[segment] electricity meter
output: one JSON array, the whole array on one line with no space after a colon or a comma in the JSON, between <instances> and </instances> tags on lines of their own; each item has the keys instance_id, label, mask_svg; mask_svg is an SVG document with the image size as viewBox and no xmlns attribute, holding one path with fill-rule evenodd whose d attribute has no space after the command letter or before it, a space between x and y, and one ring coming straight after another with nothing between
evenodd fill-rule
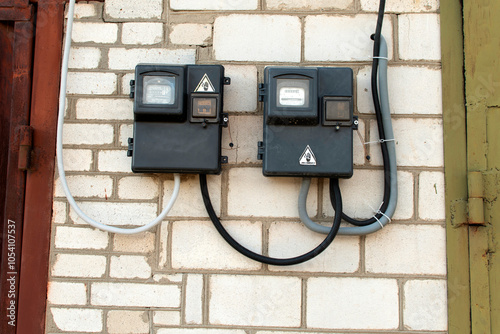
<instances>
[{"instance_id":1,"label":"electricity meter","mask_svg":"<svg viewBox=\"0 0 500 334\"><path fill-rule=\"evenodd\" d=\"M358 120L353 114L353 71L349 68L336 68L320 67L316 68L286 67L266 67L264 73L265 80L259 90L259 100L264 102L264 122L263 141L259 143L258 158L263 160L263 174L267 176L305 176L328 177L351 177L353 170L353 129L357 129Z\"/></svg>"},{"instance_id":2,"label":"electricity meter","mask_svg":"<svg viewBox=\"0 0 500 334\"><path fill-rule=\"evenodd\" d=\"M135 71L135 80L131 80L131 96L134 100L134 127L133 138L129 138L129 148L128 155L132 157L132 171L137 172L168 172L216 174L221 172L221 163L228 159L221 156L221 128L227 125L227 115L222 113L223 84L229 84L229 78L224 78L224 68L220 65L176 65L138 64Z\"/></svg>"}]
</instances>

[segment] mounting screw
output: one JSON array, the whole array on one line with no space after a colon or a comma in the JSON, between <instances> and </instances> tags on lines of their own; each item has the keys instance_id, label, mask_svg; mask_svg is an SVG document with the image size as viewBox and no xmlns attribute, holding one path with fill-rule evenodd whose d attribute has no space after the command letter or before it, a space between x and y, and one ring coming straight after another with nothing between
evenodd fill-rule
<instances>
[{"instance_id":1,"label":"mounting screw","mask_svg":"<svg viewBox=\"0 0 500 334\"><path fill-rule=\"evenodd\" d=\"M355 121L354 119L354 124L357 125L359 125L359 121L356 119Z\"/></svg>"},{"instance_id":2,"label":"mounting screw","mask_svg":"<svg viewBox=\"0 0 500 334\"><path fill-rule=\"evenodd\" d=\"M223 121L227 123L228 121L228 117L224 117L223 120Z\"/></svg>"}]
</instances>

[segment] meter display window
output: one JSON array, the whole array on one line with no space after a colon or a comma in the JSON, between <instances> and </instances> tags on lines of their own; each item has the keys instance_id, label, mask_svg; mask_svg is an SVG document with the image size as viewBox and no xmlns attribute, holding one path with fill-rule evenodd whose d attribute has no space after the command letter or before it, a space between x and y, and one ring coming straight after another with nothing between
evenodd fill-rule
<instances>
[{"instance_id":1,"label":"meter display window","mask_svg":"<svg viewBox=\"0 0 500 334\"><path fill-rule=\"evenodd\" d=\"M175 103L175 77L167 76L143 76L143 104L149 104L172 105Z\"/></svg>"},{"instance_id":2,"label":"meter display window","mask_svg":"<svg viewBox=\"0 0 500 334\"><path fill-rule=\"evenodd\" d=\"M325 117L327 121L350 121L351 117L351 111L350 100L343 100L337 99L339 100L326 100L326 113Z\"/></svg>"},{"instance_id":3,"label":"meter display window","mask_svg":"<svg viewBox=\"0 0 500 334\"><path fill-rule=\"evenodd\" d=\"M310 88L309 80L303 79L277 79L277 101L276 103L277 107L286 107L309 108L309 86Z\"/></svg>"}]
</instances>

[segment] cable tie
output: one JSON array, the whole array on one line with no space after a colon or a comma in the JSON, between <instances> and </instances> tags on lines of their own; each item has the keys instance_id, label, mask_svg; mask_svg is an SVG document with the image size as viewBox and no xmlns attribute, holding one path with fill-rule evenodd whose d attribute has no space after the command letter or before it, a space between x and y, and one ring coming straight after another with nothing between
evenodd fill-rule
<instances>
[{"instance_id":1,"label":"cable tie","mask_svg":"<svg viewBox=\"0 0 500 334\"><path fill-rule=\"evenodd\" d=\"M373 216L373 218L375 218L377 222L378 222L381 227L382 230L384 227L384 226L376 216Z\"/></svg>"},{"instance_id":2,"label":"cable tie","mask_svg":"<svg viewBox=\"0 0 500 334\"><path fill-rule=\"evenodd\" d=\"M395 141L394 137L393 139L380 139L376 141L365 142L364 144L366 145L368 144L381 143L379 144L390 141Z\"/></svg>"},{"instance_id":3,"label":"cable tie","mask_svg":"<svg viewBox=\"0 0 500 334\"><path fill-rule=\"evenodd\" d=\"M379 59L381 59L389 61L389 58L388 57L380 56L370 56L370 58Z\"/></svg>"}]
</instances>

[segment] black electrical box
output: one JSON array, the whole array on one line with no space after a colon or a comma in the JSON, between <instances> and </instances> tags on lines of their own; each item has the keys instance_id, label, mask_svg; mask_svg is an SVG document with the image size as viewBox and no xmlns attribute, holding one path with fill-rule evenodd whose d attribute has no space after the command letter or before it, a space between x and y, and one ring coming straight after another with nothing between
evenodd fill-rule
<instances>
[{"instance_id":1,"label":"black electrical box","mask_svg":"<svg viewBox=\"0 0 500 334\"><path fill-rule=\"evenodd\" d=\"M132 172L165 172L219 174L221 170L221 163L228 159L221 156L221 128L227 125L227 115L222 112L223 84L229 84L229 78L224 78L224 67L220 65L176 65L138 64L135 71L135 80L131 81L131 96L134 100L134 123L133 138L129 138L129 148L128 155L132 157Z\"/></svg>"},{"instance_id":2,"label":"black electrical box","mask_svg":"<svg viewBox=\"0 0 500 334\"><path fill-rule=\"evenodd\" d=\"M353 114L353 73L351 68L307 67L266 67L264 72L265 82L259 86L259 100L264 102L264 122L263 141L259 143L258 158L263 160L263 175L268 176L294 176L335 177L350 178L353 172L353 130L357 129L358 121Z\"/></svg>"}]
</instances>

